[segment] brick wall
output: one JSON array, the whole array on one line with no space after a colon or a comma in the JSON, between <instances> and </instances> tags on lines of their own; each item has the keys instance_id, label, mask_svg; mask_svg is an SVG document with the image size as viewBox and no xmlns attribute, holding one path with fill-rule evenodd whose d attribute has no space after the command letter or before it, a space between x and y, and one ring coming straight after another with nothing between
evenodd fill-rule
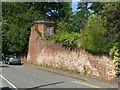
<instances>
[{"instance_id":1,"label":"brick wall","mask_svg":"<svg viewBox=\"0 0 120 90\"><path fill-rule=\"evenodd\" d=\"M45 65L50 66L56 68L66 69L72 71L76 71L82 74L85 72L85 68L87 72L86 76L92 76L100 78L105 80L109 80L111 81L115 80L114 63L115 62L108 57L104 55L99 56L95 55L93 55L89 53L83 49L76 50L72 51L65 49L59 44L55 44L55 42L53 41L46 41L38 40L33 39L35 38L31 33L30 41L32 42L29 42L31 48L29 49L28 58L26 59L31 62L40 65ZM35 33L33 30L32 33Z\"/></svg>"},{"instance_id":2,"label":"brick wall","mask_svg":"<svg viewBox=\"0 0 120 90\"><path fill-rule=\"evenodd\" d=\"M28 51L27 60L32 61L30 62L37 63L35 61L37 57L36 55L40 52L39 45L40 47L40 43L39 40L41 39L38 35L36 31L35 30L34 31L35 27L36 26L31 27L31 31L29 41L29 47ZM42 30L39 32L43 32L43 25L42 24L38 26L39 30Z\"/></svg>"}]
</instances>

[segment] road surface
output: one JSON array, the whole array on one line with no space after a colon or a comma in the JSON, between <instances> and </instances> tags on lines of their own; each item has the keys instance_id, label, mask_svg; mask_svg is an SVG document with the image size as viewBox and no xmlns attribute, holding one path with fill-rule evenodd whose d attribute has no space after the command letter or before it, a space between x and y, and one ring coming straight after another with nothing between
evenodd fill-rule
<instances>
[{"instance_id":1,"label":"road surface","mask_svg":"<svg viewBox=\"0 0 120 90\"><path fill-rule=\"evenodd\" d=\"M45 71L39 70L35 68L29 67L26 65L25 64L21 65L8 65L0 63L0 69L3 69L0 72L0 80L2 80L2 83L0 83L0 88L4 89L2 90L8 90L4 88L12 88L10 89L14 88L15 90L19 90L21 88L27 90L34 90L42 88L94 88L91 90L102 90L99 87L87 84L78 80L66 77L52 73Z\"/></svg>"}]
</instances>

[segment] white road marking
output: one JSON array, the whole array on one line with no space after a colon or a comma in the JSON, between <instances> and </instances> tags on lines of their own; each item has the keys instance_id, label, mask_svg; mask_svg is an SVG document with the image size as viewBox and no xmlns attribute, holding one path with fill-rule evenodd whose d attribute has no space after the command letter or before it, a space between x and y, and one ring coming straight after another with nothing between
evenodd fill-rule
<instances>
[{"instance_id":1,"label":"white road marking","mask_svg":"<svg viewBox=\"0 0 120 90\"><path fill-rule=\"evenodd\" d=\"M11 81L9 81L1 75L0 76L2 79L3 79L10 85L16 90L19 90L15 87L17 86L15 86L11 83L9 82Z\"/></svg>"},{"instance_id":2,"label":"white road marking","mask_svg":"<svg viewBox=\"0 0 120 90\"><path fill-rule=\"evenodd\" d=\"M88 86L96 88L101 88L99 87L98 87L91 85L84 83L77 81L70 81L72 82L85 85Z\"/></svg>"}]
</instances>

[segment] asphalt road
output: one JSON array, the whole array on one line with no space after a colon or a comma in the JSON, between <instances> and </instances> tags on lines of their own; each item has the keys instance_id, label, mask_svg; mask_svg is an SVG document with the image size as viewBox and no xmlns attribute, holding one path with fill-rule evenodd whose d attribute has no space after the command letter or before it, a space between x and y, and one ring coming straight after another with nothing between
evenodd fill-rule
<instances>
[{"instance_id":1,"label":"asphalt road","mask_svg":"<svg viewBox=\"0 0 120 90\"><path fill-rule=\"evenodd\" d=\"M59 75L45 71L39 70L35 68L29 67L26 65L8 65L0 63L0 68L1 72L0 70L1 75L0 76L0 80L2 80L2 85L0 82L0 88L1 86L3 90L7 90L7 89L4 88L9 88L8 90L9 90L13 88L16 90L19 90L21 88L27 90L34 90L42 88L92 88L92 90L102 90L95 86L92 86L88 84L83 83L78 80L70 78L69 78Z\"/></svg>"}]
</instances>

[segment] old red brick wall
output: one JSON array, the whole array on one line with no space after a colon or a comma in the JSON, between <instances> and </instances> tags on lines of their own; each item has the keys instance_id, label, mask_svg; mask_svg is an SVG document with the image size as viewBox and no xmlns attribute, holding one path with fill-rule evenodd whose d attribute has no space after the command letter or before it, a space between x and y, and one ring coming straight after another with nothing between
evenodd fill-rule
<instances>
[{"instance_id":1,"label":"old red brick wall","mask_svg":"<svg viewBox=\"0 0 120 90\"><path fill-rule=\"evenodd\" d=\"M36 43L36 45L34 49L39 49L34 51L32 50L31 49L32 53L31 52L31 60L29 61L36 63L34 64L43 65L51 66L55 68L61 68L66 69L71 71L75 71L75 70L79 71L80 74L83 74L85 70L84 69L84 65L87 71L87 76L94 76L105 80L109 80L111 81L115 80L114 63L115 62L108 57L103 55L101 56L93 55L87 52L83 49L76 50L74 51L70 51L69 49L65 49L59 44L57 44L53 41L45 41L39 40L39 45L38 47ZM37 44L38 42L38 41L36 42ZM32 54L36 54L34 55L32 55Z\"/></svg>"},{"instance_id":2,"label":"old red brick wall","mask_svg":"<svg viewBox=\"0 0 120 90\"><path fill-rule=\"evenodd\" d=\"M38 22L34 23L33 23L31 27L30 26L31 30L31 31L29 39L29 45L28 50L27 61L31 61L32 63L36 63L36 59L39 53L43 47L44 46L45 46L42 40L44 39L45 34L46 30L46 26L51 26L52 28L52 34L54 34L54 30L55 26L54 23L48 23L50 22L47 23L43 21ZM40 37L35 30L35 24L39 25L38 26L39 33L40 31L42 35L41 37Z\"/></svg>"},{"instance_id":3,"label":"old red brick wall","mask_svg":"<svg viewBox=\"0 0 120 90\"><path fill-rule=\"evenodd\" d=\"M39 48L40 44L39 40L41 39L40 36L38 36L37 32L35 30L35 26L32 26L31 29L31 31L29 39L29 46L28 51L27 60L33 62L31 63L36 63L36 59L38 54L40 51L40 46ZM41 25L38 25L38 28L40 32L43 32L44 25L43 24L39 24Z\"/></svg>"}]
</instances>

